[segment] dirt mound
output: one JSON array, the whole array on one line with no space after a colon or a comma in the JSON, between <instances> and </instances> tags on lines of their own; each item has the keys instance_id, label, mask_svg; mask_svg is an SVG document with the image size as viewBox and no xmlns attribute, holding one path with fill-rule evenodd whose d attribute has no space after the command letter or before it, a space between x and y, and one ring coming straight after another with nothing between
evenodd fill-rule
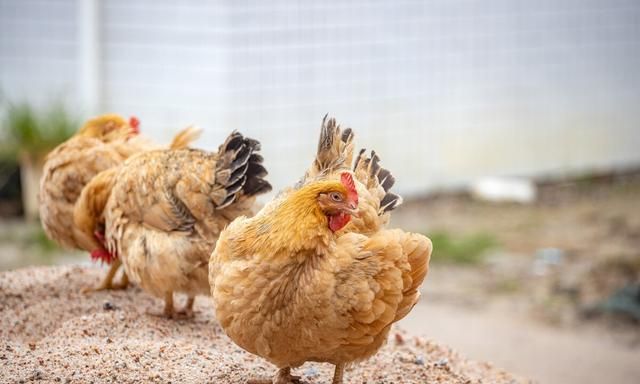
<instances>
[{"instance_id":1,"label":"dirt mound","mask_svg":"<svg viewBox=\"0 0 640 384\"><path fill-rule=\"evenodd\" d=\"M251 375L270 375L276 370L265 361L242 350L229 340L216 322L210 299L198 298L195 308L197 313L194 319L177 321L159 318L144 314L150 308L160 309L161 303L137 288L131 288L125 291L103 292L83 295L80 288L96 284L104 272L98 269L75 267L43 267L0 273L0 382L7 382L123 383L146 382L175 382L242 383ZM387 346L372 359L349 368L346 373L346 382L369 383L507 383L526 382L486 364L467 361L446 347L408 335L400 330L395 330ZM304 383L327 383L333 370L330 365L308 363L294 371L301 376Z\"/></svg>"}]
</instances>

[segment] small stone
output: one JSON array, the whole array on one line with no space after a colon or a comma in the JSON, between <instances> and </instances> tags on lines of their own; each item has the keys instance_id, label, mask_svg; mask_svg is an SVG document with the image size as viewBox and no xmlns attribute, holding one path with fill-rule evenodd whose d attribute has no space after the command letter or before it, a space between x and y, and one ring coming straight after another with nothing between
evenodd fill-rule
<instances>
[{"instance_id":1,"label":"small stone","mask_svg":"<svg viewBox=\"0 0 640 384\"><path fill-rule=\"evenodd\" d=\"M103 304L103 310L107 311L114 310L115 308L115 307L111 302L107 301L106 300Z\"/></svg>"},{"instance_id":2,"label":"small stone","mask_svg":"<svg viewBox=\"0 0 640 384\"><path fill-rule=\"evenodd\" d=\"M41 380L43 379L43 375L42 371L39 370L35 370L32 376L32 379L35 380Z\"/></svg>"},{"instance_id":3,"label":"small stone","mask_svg":"<svg viewBox=\"0 0 640 384\"><path fill-rule=\"evenodd\" d=\"M317 369L313 366L309 366L304 372L304 375L308 377L314 377L318 375Z\"/></svg>"},{"instance_id":4,"label":"small stone","mask_svg":"<svg viewBox=\"0 0 640 384\"><path fill-rule=\"evenodd\" d=\"M422 355L418 355L415 359L414 363L418 365L423 365L425 364L424 357Z\"/></svg>"},{"instance_id":5,"label":"small stone","mask_svg":"<svg viewBox=\"0 0 640 384\"><path fill-rule=\"evenodd\" d=\"M399 333L395 333L395 339L396 345L403 345L405 341L404 342L404 337Z\"/></svg>"},{"instance_id":6,"label":"small stone","mask_svg":"<svg viewBox=\"0 0 640 384\"><path fill-rule=\"evenodd\" d=\"M435 363L436 366L441 367L448 365L448 360L447 358L443 358L439 360Z\"/></svg>"}]
</instances>

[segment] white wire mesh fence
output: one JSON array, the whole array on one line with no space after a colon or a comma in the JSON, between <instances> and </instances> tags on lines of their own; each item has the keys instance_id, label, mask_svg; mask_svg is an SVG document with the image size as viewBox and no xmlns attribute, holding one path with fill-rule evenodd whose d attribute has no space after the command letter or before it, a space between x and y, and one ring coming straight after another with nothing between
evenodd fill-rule
<instances>
[{"instance_id":1,"label":"white wire mesh fence","mask_svg":"<svg viewBox=\"0 0 640 384\"><path fill-rule=\"evenodd\" d=\"M297 179L311 159L321 118L328 112L356 130L358 145L376 149L399 180L398 187L403 193L418 193L431 188L467 182L484 175L509 174L532 175L624 166L640 162L640 3L634 1L561 0L557 1L380 0L347 2L231 1L226 2L113 0L106 2L92 1L97 13L97 45L96 112L111 111L140 116L145 132L166 139L183 124L196 123L207 130L202 145L213 149L232 128L261 139L274 186L281 187ZM7 98L25 98L38 103L60 94L72 104L83 105L80 70L84 59L77 1L0 0L0 88Z\"/></svg>"}]
</instances>

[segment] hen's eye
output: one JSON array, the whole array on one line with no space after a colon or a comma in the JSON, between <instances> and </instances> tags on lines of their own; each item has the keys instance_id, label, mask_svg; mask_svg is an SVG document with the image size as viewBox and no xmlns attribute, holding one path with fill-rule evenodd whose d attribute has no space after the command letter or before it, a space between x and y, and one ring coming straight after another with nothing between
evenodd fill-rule
<instances>
[{"instance_id":1,"label":"hen's eye","mask_svg":"<svg viewBox=\"0 0 640 384\"><path fill-rule=\"evenodd\" d=\"M340 194L335 192L334 192L330 194L331 199L337 202L343 201L342 200L342 198Z\"/></svg>"}]
</instances>

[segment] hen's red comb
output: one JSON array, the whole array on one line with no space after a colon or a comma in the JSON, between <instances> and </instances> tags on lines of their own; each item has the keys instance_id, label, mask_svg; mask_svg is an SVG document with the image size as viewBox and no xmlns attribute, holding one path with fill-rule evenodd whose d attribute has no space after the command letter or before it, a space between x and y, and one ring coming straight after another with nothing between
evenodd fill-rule
<instances>
[{"instance_id":1,"label":"hen's red comb","mask_svg":"<svg viewBox=\"0 0 640 384\"><path fill-rule=\"evenodd\" d=\"M139 134L139 128L140 122L138 118L134 116L131 116L129 120L129 124L132 129L133 132L137 134L138 132Z\"/></svg>"},{"instance_id":2,"label":"hen's red comb","mask_svg":"<svg viewBox=\"0 0 640 384\"><path fill-rule=\"evenodd\" d=\"M352 201L357 204L358 202L358 196L354 181L351 174L347 172L345 172L341 174L341 183L344 185L348 192L348 196L347 197Z\"/></svg>"}]
</instances>

